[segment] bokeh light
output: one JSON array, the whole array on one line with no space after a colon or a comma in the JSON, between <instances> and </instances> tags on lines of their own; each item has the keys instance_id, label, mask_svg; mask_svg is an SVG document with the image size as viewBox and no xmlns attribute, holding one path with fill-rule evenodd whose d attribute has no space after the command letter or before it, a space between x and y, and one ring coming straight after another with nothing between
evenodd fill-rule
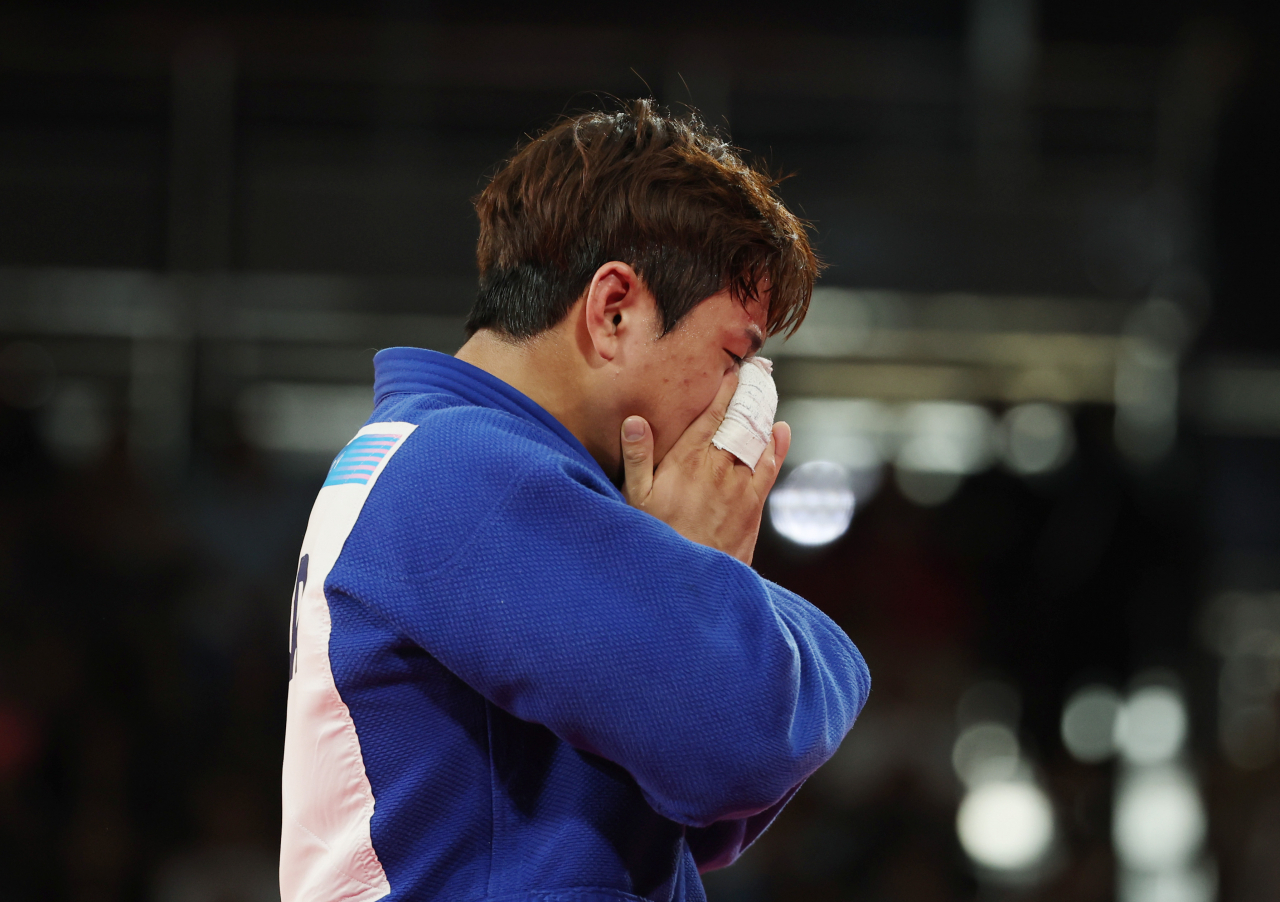
<instances>
[{"instance_id":1,"label":"bokeh light","mask_svg":"<svg viewBox=\"0 0 1280 902\"><path fill-rule=\"evenodd\" d=\"M969 786L974 786L985 781L1010 779L1017 773L1020 761L1019 744L1015 733L1003 723L983 722L968 727L961 732L953 746L952 763L958 777Z\"/></svg>"},{"instance_id":2,"label":"bokeh light","mask_svg":"<svg viewBox=\"0 0 1280 902\"><path fill-rule=\"evenodd\" d=\"M1216 871L1213 867L1199 866L1192 868L1183 868L1153 872L1134 871L1123 874L1119 884L1118 902L1213 902L1217 895Z\"/></svg>"},{"instance_id":3,"label":"bokeh light","mask_svg":"<svg viewBox=\"0 0 1280 902\"><path fill-rule=\"evenodd\" d=\"M851 398L787 398L780 402L776 420L788 422L792 430L792 444L788 453L788 460L798 463L822 460L840 464L852 472L878 469L896 446L897 415L889 405L874 400Z\"/></svg>"},{"instance_id":4,"label":"bokeh light","mask_svg":"<svg viewBox=\"0 0 1280 902\"><path fill-rule=\"evenodd\" d=\"M906 497L918 504L930 507L947 501L960 486L964 476L980 471L989 465L992 459L994 426L990 412L978 405L953 402L926 402L911 405L904 411L901 423L901 440L895 460L897 485Z\"/></svg>"},{"instance_id":5,"label":"bokeh light","mask_svg":"<svg viewBox=\"0 0 1280 902\"><path fill-rule=\"evenodd\" d=\"M811 461L797 466L769 496L770 519L775 530L790 541L803 546L820 546L836 540L847 531L853 516L856 501L850 472L843 466L827 461Z\"/></svg>"},{"instance_id":6,"label":"bokeh light","mask_svg":"<svg viewBox=\"0 0 1280 902\"><path fill-rule=\"evenodd\" d=\"M1132 763L1146 765L1161 763L1172 759L1181 749L1187 735L1187 717L1185 705L1179 692L1167 686L1153 685L1139 689L1132 694L1120 710L1116 725L1116 743L1126 760Z\"/></svg>"},{"instance_id":7,"label":"bokeh light","mask_svg":"<svg viewBox=\"0 0 1280 902\"><path fill-rule=\"evenodd\" d=\"M972 789L961 803L957 816L957 830L962 845L968 855L979 865L998 871L1024 871L1033 868L1043 860L1050 848L1054 834L1053 806L1043 790L1028 780L986 782Z\"/></svg>"},{"instance_id":8,"label":"bokeh light","mask_svg":"<svg viewBox=\"0 0 1280 902\"><path fill-rule=\"evenodd\" d=\"M1009 467L1020 474L1031 475L1049 472L1058 468L1070 457L1074 447L1074 439L1070 417L1061 406L1045 403L1029 403L1015 406L1005 413L1000 423L999 444L1002 458Z\"/></svg>"},{"instance_id":9,"label":"bokeh light","mask_svg":"<svg viewBox=\"0 0 1280 902\"><path fill-rule=\"evenodd\" d=\"M1077 690L1070 698L1064 708L1061 720L1061 735L1064 745L1073 757L1085 763L1096 763L1107 759L1116 752L1115 737L1116 725L1122 702L1118 693L1112 688L1102 685L1090 685Z\"/></svg>"},{"instance_id":10,"label":"bokeh light","mask_svg":"<svg viewBox=\"0 0 1280 902\"><path fill-rule=\"evenodd\" d=\"M1163 871L1185 867L1200 848L1206 833L1205 814L1197 788L1190 776L1182 767L1142 767L1126 775L1119 787L1114 811L1113 834L1117 852L1124 867L1142 871Z\"/></svg>"}]
</instances>

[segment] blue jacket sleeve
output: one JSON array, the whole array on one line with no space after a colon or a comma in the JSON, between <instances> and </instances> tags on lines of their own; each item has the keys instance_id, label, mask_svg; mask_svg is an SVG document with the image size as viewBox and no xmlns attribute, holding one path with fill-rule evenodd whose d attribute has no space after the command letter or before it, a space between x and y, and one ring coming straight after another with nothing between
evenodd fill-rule
<instances>
[{"instance_id":1,"label":"blue jacket sleeve","mask_svg":"<svg viewBox=\"0 0 1280 902\"><path fill-rule=\"evenodd\" d=\"M361 599L490 701L521 719L543 724L569 744L618 763L632 775L655 811L693 828L766 813L833 754L866 700L870 679L861 655L841 629L816 608L727 555L686 540L662 522L625 504L615 492L603 492L585 466L561 458L508 473L490 502L478 493L472 510L456 516L445 499L405 505L396 516L402 521L362 560L348 563L348 572L365 574L358 585L329 587Z\"/></svg>"},{"instance_id":2,"label":"blue jacket sleeve","mask_svg":"<svg viewBox=\"0 0 1280 902\"><path fill-rule=\"evenodd\" d=\"M777 803L764 811L746 818L722 820L703 828L690 828L686 834L686 839L700 874L729 866L769 827L799 788L798 784Z\"/></svg>"}]
</instances>

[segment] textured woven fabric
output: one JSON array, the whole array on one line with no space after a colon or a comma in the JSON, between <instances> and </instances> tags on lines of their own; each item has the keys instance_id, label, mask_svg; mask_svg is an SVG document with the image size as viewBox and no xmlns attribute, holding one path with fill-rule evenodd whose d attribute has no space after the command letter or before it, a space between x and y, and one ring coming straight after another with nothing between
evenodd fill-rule
<instances>
[{"instance_id":1,"label":"textured woven fabric","mask_svg":"<svg viewBox=\"0 0 1280 902\"><path fill-rule=\"evenodd\" d=\"M765 829L798 786L835 751L867 698L870 676L849 637L816 608L725 554L688 541L660 521L631 507L579 442L545 410L500 380L450 356L398 347L377 354L376 406L370 423L395 422L418 426L384 467L324 585L332 623L329 652L334 681L353 721L375 805L370 826L373 846L396 900L587 902L702 900L699 871L728 864Z\"/></svg>"}]
</instances>

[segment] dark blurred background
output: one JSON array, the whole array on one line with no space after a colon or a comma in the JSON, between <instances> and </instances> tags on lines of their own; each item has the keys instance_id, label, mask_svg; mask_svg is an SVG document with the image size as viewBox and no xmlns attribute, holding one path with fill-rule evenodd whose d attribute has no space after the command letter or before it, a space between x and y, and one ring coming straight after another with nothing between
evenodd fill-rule
<instances>
[{"instance_id":1,"label":"dark blurred background","mask_svg":"<svg viewBox=\"0 0 1280 902\"><path fill-rule=\"evenodd\" d=\"M473 196L518 139L562 114L638 95L697 110L790 179L782 193L809 220L829 269L799 336L768 347L797 444L771 504L756 566L825 608L865 650L876 688L852 736L741 863L706 880L712 902L1023 899L1142 902L1280 899L1280 315L1277 306L1277 20L1273 4L1075 0L854 0L836 7L751 1L728 4L345 3L262 0L251 4L7 3L0 10L0 751L0 900L243 902L274 899L291 578L310 505L331 458L370 412L373 350L406 343L454 352L475 286Z\"/></svg>"}]
</instances>

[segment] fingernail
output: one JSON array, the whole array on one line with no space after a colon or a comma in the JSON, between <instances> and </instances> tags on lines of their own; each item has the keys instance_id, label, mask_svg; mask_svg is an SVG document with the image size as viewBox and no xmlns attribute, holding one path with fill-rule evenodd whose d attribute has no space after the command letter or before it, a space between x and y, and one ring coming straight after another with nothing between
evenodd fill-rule
<instances>
[{"instance_id":1,"label":"fingernail","mask_svg":"<svg viewBox=\"0 0 1280 902\"><path fill-rule=\"evenodd\" d=\"M624 438L629 441L636 441L644 437L645 431L645 422L642 417L633 416L624 420L623 429Z\"/></svg>"}]
</instances>

